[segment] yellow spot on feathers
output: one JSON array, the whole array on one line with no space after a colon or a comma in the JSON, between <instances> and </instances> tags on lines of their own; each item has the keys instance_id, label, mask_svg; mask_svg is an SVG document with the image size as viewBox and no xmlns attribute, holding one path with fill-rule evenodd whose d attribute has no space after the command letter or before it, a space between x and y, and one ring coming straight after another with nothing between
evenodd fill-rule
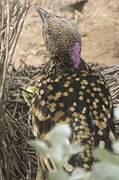
<instances>
[{"instance_id":1,"label":"yellow spot on feathers","mask_svg":"<svg viewBox=\"0 0 119 180\"><path fill-rule=\"evenodd\" d=\"M56 121L60 121L61 120L62 122L63 118L63 116L66 114L62 111L58 111L60 112L56 112L53 118L55 122Z\"/></svg>"},{"instance_id":2,"label":"yellow spot on feathers","mask_svg":"<svg viewBox=\"0 0 119 180\"><path fill-rule=\"evenodd\" d=\"M40 91L41 96L42 95L44 94L44 90L42 88Z\"/></svg>"},{"instance_id":3,"label":"yellow spot on feathers","mask_svg":"<svg viewBox=\"0 0 119 180\"><path fill-rule=\"evenodd\" d=\"M71 112L75 111L75 109L72 105L69 109Z\"/></svg>"}]
</instances>

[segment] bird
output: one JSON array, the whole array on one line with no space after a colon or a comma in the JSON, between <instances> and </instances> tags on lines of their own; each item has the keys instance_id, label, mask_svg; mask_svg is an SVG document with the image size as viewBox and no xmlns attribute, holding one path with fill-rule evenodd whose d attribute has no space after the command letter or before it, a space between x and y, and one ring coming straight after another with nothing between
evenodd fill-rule
<instances>
[{"instance_id":1,"label":"bird","mask_svg":"<svg viewBox=\"0 0 119 180\"><path fill-rule=\"evenodd\" d=\"M68 162L70 164L75 168L80 167L86 171L90 171L95 160L92 153L94 148L99 147L104 148L110 151L114 150L113 149L112 144L115 139L115 129L113 107L112 100L107 83L99 72L92 69L88 64L81 56L81 36L79 30L76 25L60 16L52 15L45 10L37 6L37 10L41 18L42 22L42 30L45 43L48 53L49 57L49 61L41 66L39 69L39 73L25 86L23 94L24 98L27 102L30 108L30 112L32 123L32 129L34 136L39 139L46 140L48 139L48 134L52 129L54 127L59 124L68 124L70 127L72 132L69 141L80 145L83 150L79 153L75 154L71 156Z\"/></svg>"}]
</instances>

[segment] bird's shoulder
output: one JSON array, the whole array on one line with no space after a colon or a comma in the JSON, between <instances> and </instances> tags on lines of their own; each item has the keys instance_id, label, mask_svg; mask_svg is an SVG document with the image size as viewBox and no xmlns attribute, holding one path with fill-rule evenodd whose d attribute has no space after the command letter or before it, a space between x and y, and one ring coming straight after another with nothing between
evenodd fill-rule
<instances>
[{"instance_id":1,"label":"bird's shoulder","mask_svg":"<svg viewBox=\"0 0 119 180\"><path fill-rule=\"evenodd\" d=\"M56 71L50 71L49 66L49 64L46 64L40 68L39 72L33 77L31 81L24 89L25 89L24 96L28 103L29 100L32 104L36 96L40 95L45 98L59 95L62 96L73 94L73 93L78 95L78 92L82 90L83 92L86 89L92 88L97 91L97 89L101 89L101 90L103 93L104 94L108 93L108 88L106 83L104 79L101 74L97 71L91 69L89 65L87 63L83 62L81 67L80 70L68 70L62 69L61 73L56 73Z\"/></svg>"}]
</instances>

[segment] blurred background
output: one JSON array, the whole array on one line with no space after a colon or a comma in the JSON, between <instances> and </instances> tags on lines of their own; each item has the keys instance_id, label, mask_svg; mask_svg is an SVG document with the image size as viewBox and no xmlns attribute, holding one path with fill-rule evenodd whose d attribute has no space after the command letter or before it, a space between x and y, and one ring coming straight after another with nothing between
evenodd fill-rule
<instances>
[{"instance_id":1,"label":"blurred background","mask_svg":"<svg viewBox=\"0 0 119 180\"><path fill-rule=\"evenodd\" d=\"M119 1L115 0L38 0L32 0L32 5L29 11L22 30L16 50L14 57L15 61L18 66L21 60L27 64L36 65L46 62L48 59L47 51L46 51L42 34L42 24L39 16L34 8L34 4L38 3L40 7L44 8L54 15L62 16L70 20L76 24L81 34L82 38L82 58L89 62L97 62L103 64L110 65L115 64L119 64Z\"/></svg>"}]
</instances>

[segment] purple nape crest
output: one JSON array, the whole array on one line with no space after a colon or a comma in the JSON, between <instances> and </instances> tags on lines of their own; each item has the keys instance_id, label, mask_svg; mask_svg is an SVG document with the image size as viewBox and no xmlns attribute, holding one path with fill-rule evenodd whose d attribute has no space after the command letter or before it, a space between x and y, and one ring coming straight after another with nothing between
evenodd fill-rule
<instances>
[{"instance_id":1,"label":"purple nape crest","mask_svg":"<svg viewBox=\"0 0 119 180\"><path fill-rule=\"evenodd\" d=\"M80 45L77 41L71 48L71 56L73 63L73 67L77 69L79 69L80 64L81 60L80 61L81 49Z\"/></svg>"}]
</instances>

